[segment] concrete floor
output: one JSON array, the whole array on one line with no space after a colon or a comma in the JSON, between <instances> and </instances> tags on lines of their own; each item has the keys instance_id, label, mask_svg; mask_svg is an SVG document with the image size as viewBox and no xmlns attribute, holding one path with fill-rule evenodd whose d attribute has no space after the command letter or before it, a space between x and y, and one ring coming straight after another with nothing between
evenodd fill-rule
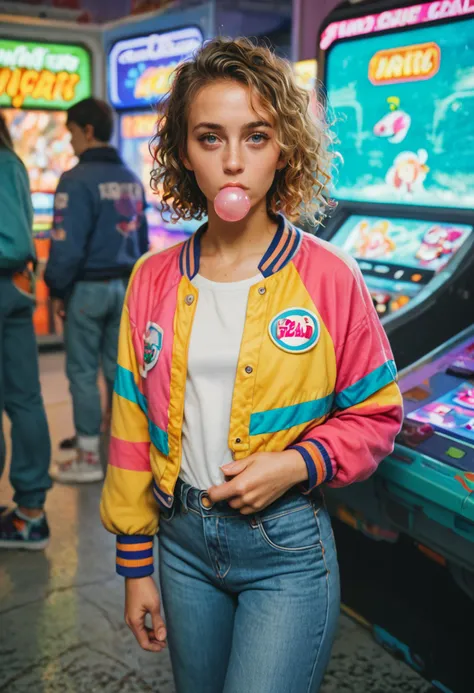
<instances>
[{"instance_id":1,"label":"concrete floor","mask_svg":"<svg viewBox=\"0 0 474 693\"><path fill-rule=\"evenodd\" d=\"M123 580L114 575L114 539L101 528L98 511L100 483L84 487L55 486L48 496L47 511L52 533L51 544L44 553L0 552L0 693L173 693L174 689L167 651L158 655L142 652L123 621ZM346 617L341 616L339 633L328 672L321 693L425 693L432 688L404 664L394 659L378 646L366 630ZM72 433L70 403L63 371L63 355L50 354L41 356L42 383L54 447L62 437ZM0 487L0 504L10 502L11 490L5 476Z\"/></svg>"}]
</instances>

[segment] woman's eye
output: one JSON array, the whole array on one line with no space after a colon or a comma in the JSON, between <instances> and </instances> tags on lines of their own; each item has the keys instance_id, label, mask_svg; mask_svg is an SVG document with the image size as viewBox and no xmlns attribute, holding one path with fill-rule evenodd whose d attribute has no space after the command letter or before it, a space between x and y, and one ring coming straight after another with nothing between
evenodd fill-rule
<instances>
[{"instance_id":1,"label":"woman's eye","mask_svg":"<svg viewBox=\"0 0 474 693\"><path fill-rule=\"evenodd\" d=\"M217 141L217 136L211 133L209 133L204 135L199 139L203 141L208 144L215 144Z\"/></svg>"},{"instance_id":2,"label":"woman's eye","mask_svg":"<svg viewBox=\"0 0 474 693\"><path fill-rule=\"evenodd\" d=\"M263 133L253 133L250 138L253 144L259 144L264 141L268 137Z\"/></svg>"}]
</instances>

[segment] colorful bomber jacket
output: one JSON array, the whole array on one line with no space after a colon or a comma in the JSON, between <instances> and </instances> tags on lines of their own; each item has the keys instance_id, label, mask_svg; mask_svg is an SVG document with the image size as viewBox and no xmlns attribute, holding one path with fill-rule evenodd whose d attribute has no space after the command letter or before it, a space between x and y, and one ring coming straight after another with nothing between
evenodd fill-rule
<instances>
[{"instance_id":1,"label":"colorful bomber jacket","mask_svg":"<svg viewBox=\"0 0 474 693\"><path fill-rule=\"evenodd\" d=\"M320 484L342 486L368 478L391 449L402 422L402 400L396 381L396 370L390 347L356 262L335 247L296 228L280 217L276 234L258 267L264 278L250 289L244 330L236 376L229 430L229 446L236 461L259 451L282 451L291 447L301 452L308 469L307 493ZM101 517L106 528L117 536L117 573L132 578L153 573L153 539L158 530L159 508L171 508L183 450L181 438L187 370L187 352L199 293L190 281L199 272L200 244L204 226L185 242L160 253L144 255L133 271L122 316L112 418L112 431L108 469L101 502Z\"/></svg>"}]
</instances>

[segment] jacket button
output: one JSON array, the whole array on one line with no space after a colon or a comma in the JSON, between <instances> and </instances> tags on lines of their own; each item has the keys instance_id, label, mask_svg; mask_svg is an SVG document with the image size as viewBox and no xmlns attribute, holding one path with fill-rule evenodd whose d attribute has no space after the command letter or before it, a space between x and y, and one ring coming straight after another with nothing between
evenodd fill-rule
<instances>
[{"instance_id":1,"label":"jacket button","mask_svg":"<svg viewBox=\"0 0 474 693\"><path fill-rule=\"evenodd\" d=\"M190 295L187 295L185 299L185 303L188 305L192 305L192 304L194 301L194 297L191 293Z\"/></svg>"},{"instance_id":2,"label":"jacket button","mask_svg":"<svg viewBox=\"0 0 474 693\"><path fill-rule=\"evenodd\" d=\"M246 366L245 371L247 374L251 374L253 372L253 368L250 366Z\"/></svg>"},{"instance_id":3,"label":"jacket button","mask_svg":"<svg viewBox=\"0 0 474 693\"><path fill-rule=\"evenodd\" d=\"M264 295L266 293L266 289L265 287L261 287L258 290L258 292L260 295Z\"/></svg>"},{"instance_id":4,"label":"jacket button","mask_svg":"<svg viewBox=\"0 0 474 693\"><path fill-rule=\"evenodd\" d=\"M241 439L242 438L236 438L235 440L235 444L236 443L238 444L242 442Z\"/></svg>"}]
</instances>

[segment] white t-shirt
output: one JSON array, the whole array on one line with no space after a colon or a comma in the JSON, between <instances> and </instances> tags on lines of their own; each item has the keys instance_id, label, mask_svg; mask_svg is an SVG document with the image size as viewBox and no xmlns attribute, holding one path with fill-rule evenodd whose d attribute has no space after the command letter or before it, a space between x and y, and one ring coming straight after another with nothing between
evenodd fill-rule
<instances>
[{"instance_id":1,"label":"white t-shirt","mask_svg":"<svg viewBox=\"0 0 474 693\"><path fill-rule=\"evenodd\" d=\"M250 287L263 279L261 274L249 279L230 283L214 282L196 274L192 282L199 293L189 346L182 440L182 460L180 479L199 489L206 489L213 485L222 483L225 478L220 466L232 462L233 458L228 443L231 410L234 386L245 320Z\"/></svg>"}]
</instances>

